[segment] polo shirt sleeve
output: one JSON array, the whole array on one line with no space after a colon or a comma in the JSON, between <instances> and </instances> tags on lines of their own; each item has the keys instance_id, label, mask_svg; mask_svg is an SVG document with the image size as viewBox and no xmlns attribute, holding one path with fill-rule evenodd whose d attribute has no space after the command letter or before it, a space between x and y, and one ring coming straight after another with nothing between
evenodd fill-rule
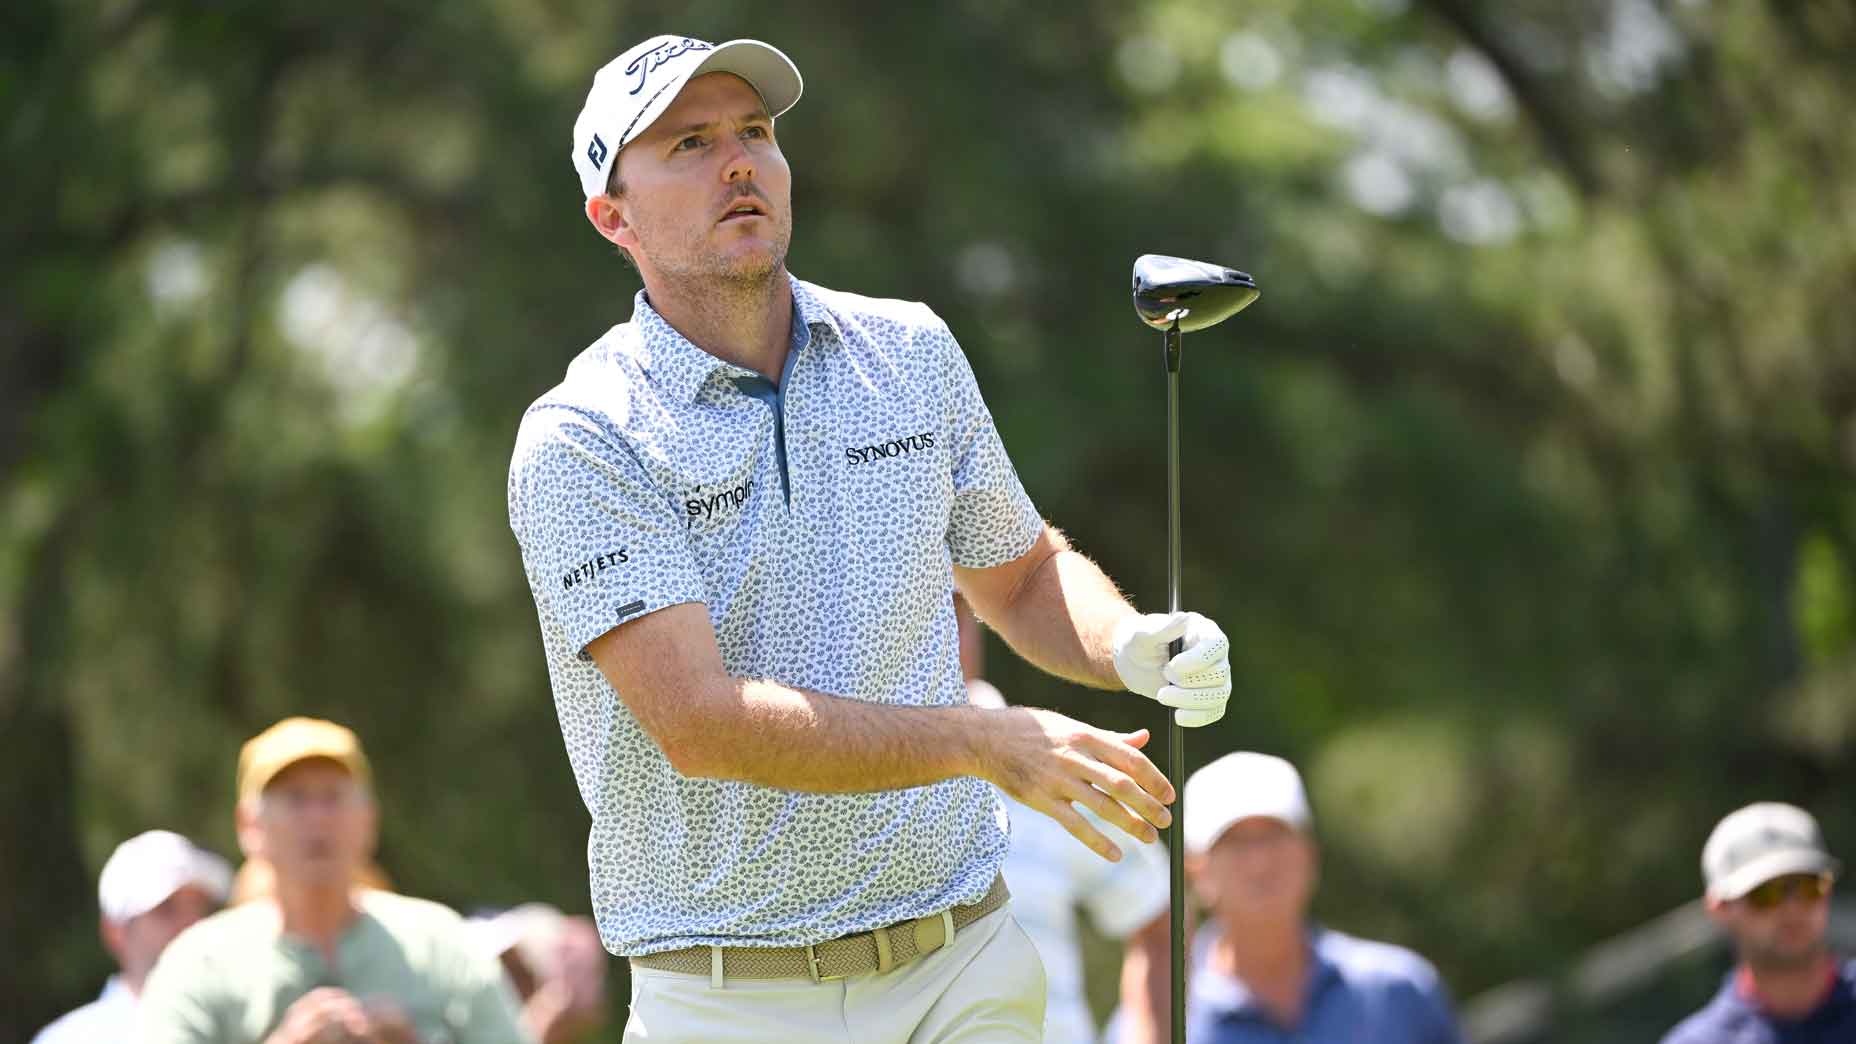
<instances>
[{"instance_id":1,"label":"polo shirt sleeve","mask_svg":"<svg viewBox=\"0 0 1856 1044\"><path fill-rule=\"evenodd\" d=\"M564 404L534 406L524 418L512 461L508 489L509 515L544 629L557 625L583 659L586 645L624 621L682 602L707 602L707 590L672 503L651 480L632 450L607 433L597 419Z\"/></svg>"},{"instance_id":2,"label":"polo shirt sleeve","mask_svg":"<svg viewBox=\"0 0 1856 1044\"><path fill-rule=\"evenodd\" d=\"M477 951L468 940L460 937L454 945L461 961L447 1019L454 1031L457 1044L534 1044L520 1020L520 1004L513 987L498 961Z\"/></svg>"},{"instance_id":3,"label":"polo shirt sleeve","mask_svg":"<svg viewBox=\"0 0 1856 1044\"><path fill-rule=\"evenodd\" d=\"M944 322L931 314L929 338L940 362L947 414L948 447L953 477L953 504L946 536L954 565L966 568L986 568L1010 561L1027 552L1044 527L1043 519L1025 491L1005 449L964 352Z\"/></svg>"}]
</instances>

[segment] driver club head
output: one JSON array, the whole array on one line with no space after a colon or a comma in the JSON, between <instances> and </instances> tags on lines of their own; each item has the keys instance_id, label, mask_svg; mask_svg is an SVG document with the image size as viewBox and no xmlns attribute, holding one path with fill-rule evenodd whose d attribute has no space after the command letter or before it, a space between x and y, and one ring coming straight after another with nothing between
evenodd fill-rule
<instances>
[{"instance_id":1,"label":"driver club head","mask_svg":"<svg viewBox=\"0 0 1856 1044\"><path fill-rule=\"evenodd\" d=\"M1254 279L1246 273L1218 265L1165 255L1145 254L1136 259L1133 269L1133 300L1136 311L1147 325L1160 330L1170 329L1176 322L1181 332L1198 331L1220 323L1256 300L1260 292Z\"/></svg>"}]
</instances>

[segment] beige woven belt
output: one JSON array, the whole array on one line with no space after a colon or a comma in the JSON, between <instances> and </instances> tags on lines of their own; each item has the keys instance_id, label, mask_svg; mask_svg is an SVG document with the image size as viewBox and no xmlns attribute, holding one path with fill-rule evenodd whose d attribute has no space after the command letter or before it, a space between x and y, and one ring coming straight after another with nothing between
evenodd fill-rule
<instances>
[{"instance_id":1,"label":"beige woven belt","mask_svg":"<svg viewBox=\"0 0 1856 1044\"><path fill-rule=\"evenodd\" d=\"M809 979L815 982L839 979L871 972L886 972L949 944L958 930L1001 907L1010 896L1002 875L979 901L937 914L831 940L810 946L774 948L696 946L630 958L632 965L649 969L710 976L713 985L720 986L725 979Z\"/></svg>"}]
</instances>

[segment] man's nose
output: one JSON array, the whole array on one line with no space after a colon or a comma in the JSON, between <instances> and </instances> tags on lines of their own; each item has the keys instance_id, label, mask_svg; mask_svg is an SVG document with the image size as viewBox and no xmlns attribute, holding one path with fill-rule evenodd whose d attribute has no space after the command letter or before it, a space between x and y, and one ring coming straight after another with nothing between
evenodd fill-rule
<instances>
[{"instance_id":1,"label":"man's nose","mask_svg":"<svg viewBox=\"0 0 1856 1044\"><path fill-rule=\"evenodd\" d=\"M741 181L752 181L756 173L753 157L746 144L736 138L734 143L733 150L728 157L724 172L724 181L731 184Z\"/></svg>"}]
</instances>

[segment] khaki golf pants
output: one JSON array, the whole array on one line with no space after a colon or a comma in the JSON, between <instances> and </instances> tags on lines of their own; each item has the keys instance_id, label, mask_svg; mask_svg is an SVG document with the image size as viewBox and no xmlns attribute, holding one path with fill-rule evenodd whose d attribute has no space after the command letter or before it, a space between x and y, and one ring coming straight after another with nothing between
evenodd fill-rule
<instances>
[{"instance_id":1,"label":"khaki golf pants","mask_svg":"<svg viewBox=\"0 0 1856 1044\"><path fill-rule=\"evenodd\" d=\"M806 980L731 980L716 989L709 977L633 967L630 1017L622 1039L628 1043L828 1042L832 1044L980 1044L1040 1041L1046 994L1045 972L1034 946L1013 917L1010 903L958 931L953 944L887 972L816 983Z\"/></svg>"}]
</instances>

